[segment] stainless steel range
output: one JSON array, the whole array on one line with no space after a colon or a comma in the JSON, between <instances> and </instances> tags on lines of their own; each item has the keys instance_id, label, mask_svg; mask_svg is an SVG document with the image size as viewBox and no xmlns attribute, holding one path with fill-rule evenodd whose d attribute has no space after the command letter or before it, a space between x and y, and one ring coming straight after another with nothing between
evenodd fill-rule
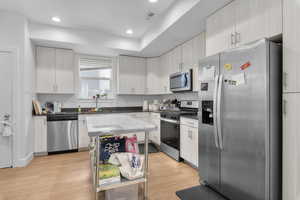
<instances>
[{"instance_id":1,"label":"stainless steel range","mask_svg":"<svg viewBox=\"0 0 300 200\"><path fill-rule=\"evenodd\" d=\"M178 161L180 161L180 116L187 115L197 115L198 109L198 101L181 101L180 103L180 107L175 109L169 110L165 110L161 112L161 143L160 148L161 146L161 151Z\"/></svg>"}]
</instances>

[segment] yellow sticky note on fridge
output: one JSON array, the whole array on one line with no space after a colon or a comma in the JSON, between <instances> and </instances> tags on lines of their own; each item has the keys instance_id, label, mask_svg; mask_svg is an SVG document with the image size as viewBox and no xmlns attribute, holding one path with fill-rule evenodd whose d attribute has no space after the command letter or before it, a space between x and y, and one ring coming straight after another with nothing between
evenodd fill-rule
<instances>
[{"instance_id":1,"label":"yellow sticky note on fridge","mask_svg":"<svg viewBox=\"0 0 300 200\"><path fill-rule=\"evenodd\" d=\"M232 70L232 64L225 64L224 67L227 71Z\"/></svg>"}]
</instances>

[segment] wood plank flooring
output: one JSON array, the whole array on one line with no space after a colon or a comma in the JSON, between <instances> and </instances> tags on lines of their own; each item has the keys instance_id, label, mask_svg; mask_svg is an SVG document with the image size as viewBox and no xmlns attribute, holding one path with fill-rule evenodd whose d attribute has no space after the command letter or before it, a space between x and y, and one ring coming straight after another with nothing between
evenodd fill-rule
<instances>
[{"instance_id":1,"label":"wood plank flooring","mask_svg":"<svg viewBox=\"0 0 300 200\"><path fill-rule=\"evenodd\" d=\"M88 152L75 153L56 155L41 157L36 157L30 165L25 168L4 169L0 169L0 200L92 200L92 188L90 178L89 157ZM149 192L150 200L179 200L174 193L178 190L183 189L198 185L198 175L196 170L183 163L179 163L162 153L150 154L150 163Z\"/></svg>"}]
</instances>

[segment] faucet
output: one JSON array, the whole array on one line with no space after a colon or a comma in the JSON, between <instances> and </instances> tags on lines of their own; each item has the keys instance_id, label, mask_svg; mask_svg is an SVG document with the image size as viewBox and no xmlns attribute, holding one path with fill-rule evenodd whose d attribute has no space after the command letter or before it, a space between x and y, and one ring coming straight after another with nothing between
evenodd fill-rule
<instances>
[{"instance_id":1,"label":"faucet","mask_svg":"<svg viewBox=\"0 0 300 200\"><path fill-rule=\"evenodd\" d=\"M95 108L95 111L98 111L98 100L100 99L100 95L98 93L95 97L94 95L93 97L95 101L95 106L96 104Z\"/></svg>"}]
</instances>

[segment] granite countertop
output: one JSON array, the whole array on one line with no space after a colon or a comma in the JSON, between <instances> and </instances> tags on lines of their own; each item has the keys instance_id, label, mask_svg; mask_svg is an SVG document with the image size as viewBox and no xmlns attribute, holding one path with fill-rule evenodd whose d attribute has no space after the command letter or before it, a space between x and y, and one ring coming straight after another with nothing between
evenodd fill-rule
<instances>
[{"instance_id":1,"label":"granite countertop","mask_svg":"<svg viewBox=\"0 0 300 200\"><path fill-rule=\"evenodd\" d=\"M142 107L107 107L103 108L100 108L103 110L94 112L91 111L87 111L91 108L82 108L82 112L78 112L78 108L62 108L62 112L56 113L51 113L39 115L34 115L33 113L33 116L45 116L53 114L62 114L67 113L65 114L74 113L80 115L89 115L106 114L110 114L115 113L113 114L123 113L127 113L146 112L151 112L160 113L160 111L143 111Z\"/></svg>"},{"instance_id":2,"label":"granite countertop","mask_svg":"<svg viewBox=\"0 0 300 200\"><path fill-rule=\"evenodd\" d=\"M105 114L107 115L89 116L86 118L87 124L88 133L90 137L92 137L110 134L118 135L128 133L135 133L155 130L157 129L156 125L153 124L148 122L131 117L127 115L119 114Z\"/></svg>"}]
</instances>

